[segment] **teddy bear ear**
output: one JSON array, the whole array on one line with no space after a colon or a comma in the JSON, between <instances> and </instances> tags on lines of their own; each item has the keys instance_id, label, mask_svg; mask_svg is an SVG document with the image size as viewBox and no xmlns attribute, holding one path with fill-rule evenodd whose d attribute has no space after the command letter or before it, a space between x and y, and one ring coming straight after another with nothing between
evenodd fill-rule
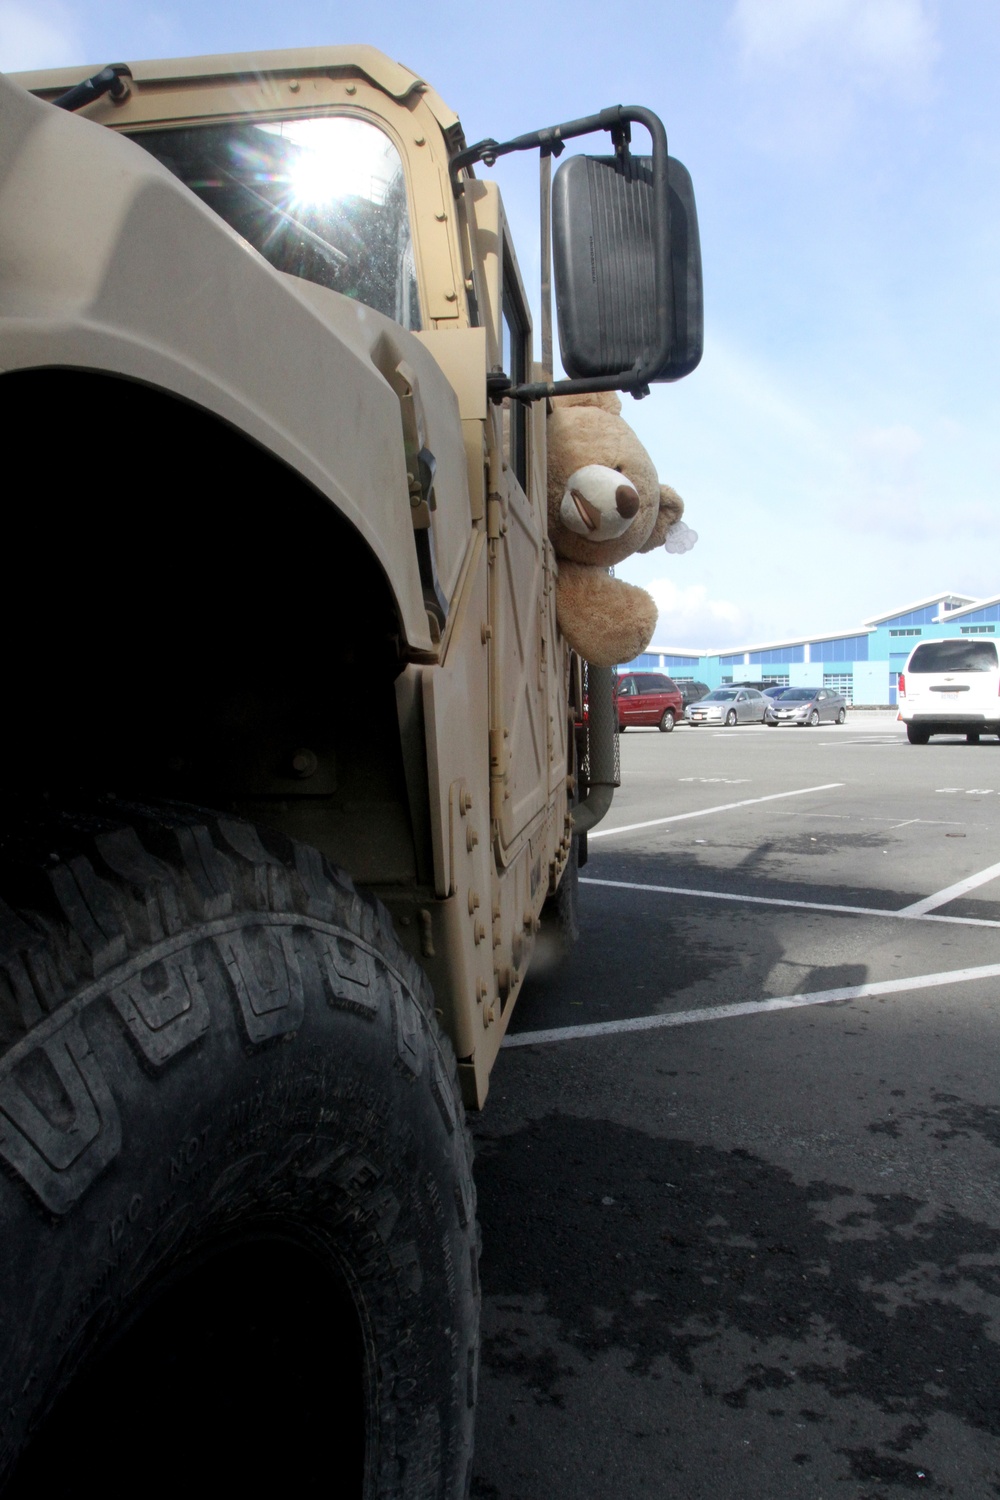
<instances>
[{"instance_id":1,"label":"teddy bear ear","mask_svg":"<svg viewBox=\"0 0 1000 1500\"><path fill-rule=\"evenodd\" d=\"M644 553L664 544L668 531L682 516L684 509L684 502L672 487L660 484L659 510L653 529L649 537L639 550Z\"/></svg>"},{"instance_id":2,"label":"teddy bear ear","mask_svg":"<svg viewBox=\"0 0 1000 1500\"><path fill-rule=\"evenodd\" d=\"M593 392L575 393L552 398L552 406L557 408L582 407L594 407L607 411L613 415L621 415L621 403L617 394L611 390L602 392Z\"/></svg>"}]
</instances>

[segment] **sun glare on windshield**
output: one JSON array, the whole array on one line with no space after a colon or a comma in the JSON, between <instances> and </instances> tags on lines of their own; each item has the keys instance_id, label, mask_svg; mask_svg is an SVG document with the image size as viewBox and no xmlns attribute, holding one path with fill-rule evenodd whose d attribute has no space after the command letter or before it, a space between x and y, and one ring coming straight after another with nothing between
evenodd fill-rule
<instances>
[{"instance_id":1,"label":"sun glare on windshield","mask_svg":"<svg viewBox=\"0 0 1000 1500\"><path fill-rule=\"evenodd\" d=\"M399 159L394 147L385 135L364 121L340 117L276 122L257 127L264 134L279 137L294 150L287 181L289 207L314 207L351 197L384 206L391 186L399 171Z\"/></svg>"}]
</instances>

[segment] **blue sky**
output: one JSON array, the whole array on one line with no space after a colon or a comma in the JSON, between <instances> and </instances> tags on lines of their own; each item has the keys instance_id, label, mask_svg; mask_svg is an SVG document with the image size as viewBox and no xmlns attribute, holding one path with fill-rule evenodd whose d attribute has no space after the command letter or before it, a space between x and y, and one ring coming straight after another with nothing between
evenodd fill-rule
<instances>
[{"instance_id":1,"label":"blue sky","mask_svg":"<svg viewBox=\"0 0 1000 1500\"><path fill-rule=\"evenodd\" d=\"M113 0L0 0L0 66L9 69L320 43L371 42L425 76L461 115L469 138L511 135L620 102L647 104L665 119L672 150L692 171L698 201L706 286L706 348L696 374L625 408L665 479L681 491L700 541L690 554L630 559L617 571L651 589L660 607L657 643L725 646L856 625L864 617L944 589L986 596L1000 589L1000 423L997 419L1000 298L1000 6L981 0L665 0L620 6L513 1L496 8L374 0L362 9L299 0L139 4ZM508 161L495 170L514 227L525 283L537 286L537 195L533 161Z\"/></svg>"}]
</instances>

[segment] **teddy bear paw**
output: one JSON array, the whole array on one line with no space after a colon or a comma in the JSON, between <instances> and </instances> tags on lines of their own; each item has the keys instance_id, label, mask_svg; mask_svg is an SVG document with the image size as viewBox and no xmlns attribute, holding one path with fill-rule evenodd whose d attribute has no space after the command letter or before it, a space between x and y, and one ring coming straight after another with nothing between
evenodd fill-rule
<instances>
[{"instance_id":1,"label":"teddy bear paw","mask_svg":"<svg viewBox=\"0 0 1000 1500\"><path fill-rule=\"evenodd\" d=\"M672 524L668 530L663 544L666 551L672 554L681 554L691 550L698 540L698 533L680 519Z\"/></svg>"}]
</instances>

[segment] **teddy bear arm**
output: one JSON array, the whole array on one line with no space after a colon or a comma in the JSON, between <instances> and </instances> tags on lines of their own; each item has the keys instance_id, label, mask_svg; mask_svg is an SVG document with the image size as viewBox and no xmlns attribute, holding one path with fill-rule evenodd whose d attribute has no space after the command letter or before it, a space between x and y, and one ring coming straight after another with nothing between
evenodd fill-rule
<instances>
[{"instance_id":1,"label":"teddy bear arm","mask_svg":"<svg viewBox=\"0 0 1000 1500\"><path fill-rule=\"evenodd\" d=\"M566 640L585 659L597 666L611 666L631 660L645 650L653 636L657 618L656 603L645 590L612 577L604 569L563 561L560 566L556 597L558 623Z\"/></svg>"}]
</instances>

